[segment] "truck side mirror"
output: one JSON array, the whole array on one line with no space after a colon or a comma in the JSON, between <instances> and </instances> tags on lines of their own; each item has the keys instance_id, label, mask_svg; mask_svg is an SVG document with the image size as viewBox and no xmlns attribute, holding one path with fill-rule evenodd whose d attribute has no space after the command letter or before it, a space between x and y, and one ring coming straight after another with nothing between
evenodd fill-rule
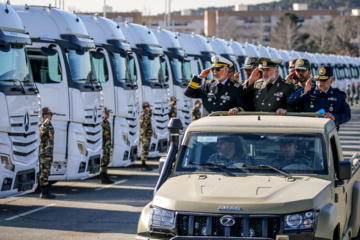
<instances>
[{"instance_id":1,"label":"truck side mirror","mask_svg":"<svg viewBox=\"0 0 360 240\"><path fill-rule=\"evenodd\" d=\"M0 51L5 52L9 52L11 48L11 44L5 41L0 39Z\"/></svg>"},{"instance_id":2,"label":"truck side mirror","mask_svg":"<svg viewBox=\"0 0 360 240\"><path fill-rule=\"evenodd\" d=\"M341 161L340 160L339 165L337 176L339 180L347 180L351 178L352 174L352 163L349 161Z\"/></svg>"}]
</instances>

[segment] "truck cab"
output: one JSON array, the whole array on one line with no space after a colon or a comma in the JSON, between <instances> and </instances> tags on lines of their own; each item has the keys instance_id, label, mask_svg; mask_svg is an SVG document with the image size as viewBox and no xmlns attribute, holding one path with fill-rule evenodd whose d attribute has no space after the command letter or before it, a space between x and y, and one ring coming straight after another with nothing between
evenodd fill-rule
<instances>
[{"instance_id":1,"label":"truck cab","mask_svg":"<svg viewBox=\"0 0 360 240\"><path fill-rule=\"evenodd\" d=\"M239 64L239 68L243 67L244 65L245 60L247 56L244 50L244 48L242 44L238 42L231 40L230 39L229 44L230 48L232 49L237 58L237 63ZM240 77L239 79L240 81L244 81L246 80L245 77L244 69L240 70L240 69L237 71L241 71Z\"/></svg>"},{"instance_id":2,"label":"truck cab","mask_svg":"<svg viewBox=\"0 0 360 240\"><path fill-rule=\"evenodd\" d=\"M164 51L164 55L161 59L163 73L168 82L171 96L175 96L177 100L176 108L177 110L177 117L180 118L185 128L191 123L192 119L191 114L191 110L193 107L192 100L184 95L184 91L190 81L192 76L191 71L191 65L190 61L186 59L187 56L185 51L182 48L176 35L170 31L159 28L155 29L151 29L154 34L162 47Z\"/></svg>"},{"instance_id":3,"label":"truck cab","mask_svg":"<svg viewBox=\"0 0 360 240\"><path fill-rule=\"evenodd\" d=\"M160 153L165 153L168 146L168 132L166 128L169 120L168 114L170 110L170 93L169 84L163 73L161 62L161 57L164 57L164 52L153 32L147 27L136 24L125 22L127 23L120 23L119 25L127 41L129 42L132 49L132 53L130 56L130 66L131 78L136 80L138 88L138 102L141 103L145 101L149 102L151 108L153 112L152 117L153 136L151 138L149 157L158 157ZM138 157L141 152L138 147Z\"/></svg>"},{"instance_id":4,"label":"truck cab","mask_svg":"<svg viewBox=\"0 0 360 240\"><path fill-rule=\"evenodd\" d=\"M18 6L14 6L33 42L32 46L27 46L27 55L29 56L32 74L40 92L42 100L42 107L48 107L55 113L52 120L55 132L54 137L54 152L49 181L84 179L98 175L100 170L102 147L102 128L100 124L103 114L102 86L96 79L90 50L95 48L94 42L89 36L83 23L77 15L49 6Z\"/></svg>"},{"instance_id":5,"label":"truck cab","mask_svg":"<svg viewBox=\"0 0 360 240\"><path fill-rule=\"evenodd\" d=\"M137 240L173 239L206 239L210 240L231 239L270 239L283 240L306 239L350 239L358 235L360 224L360 178L358 153L350 159L344 159L336 127L331 119L319 118L320 114L309 114L295 113L280 117L270 113L242 113L235 116L227 116L227 112L217 112L194 122L187 129L179 148L172 142L155 189L153 200L143 208L139 221Z\"/></svg>"},{"instance_id":6,"label":"truck cab","mask_svg":"<svg viewBox=\"0 0 360 240\"><path fill-rule=\"evenodd\" d=\"M93 38L97 47L93 50L94 54L99 55L99 57L93 59L96 77L101 84L103 89L104 106L111 110L109 121L111 126L112 150L109 167L124 167L134 164L137 156L137 148L139 137L139 129L138 116L140 111L137 97L138 91L137 83L134 78L131 78L131 70L129 65L130 61L129 56L131 52L130 44L126 40L118 24L106 18L100 17L97 15L81 15L79 16L84 23L91 38Z\"/></svg>"},{"instance_id":7,"label":"truck cab","mask_svg":"<svg viewBox=\"0 0 360 240\"><path fill-rule=\"evenodd\" d=\"M26 53L25 46L30 45L31 41L29 34L26 33L20 18L14 9L9 5L0 3L0 59L1 63L0 70L0 107L1 111L0 124L0 156L1 160L0 171L0 198L12 197L25 194L34 191L38 185L37 178L39 170L38 158L39 136L39 126L41 106L39 92L34 82L30 67L30 63Z\"/></svg>"}]
</instances>

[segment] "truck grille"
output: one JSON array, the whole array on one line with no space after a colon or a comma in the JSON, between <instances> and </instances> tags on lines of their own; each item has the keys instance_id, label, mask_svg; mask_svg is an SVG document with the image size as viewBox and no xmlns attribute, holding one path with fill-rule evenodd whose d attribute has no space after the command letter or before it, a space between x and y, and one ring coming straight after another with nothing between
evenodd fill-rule
<instances>
[{"instance_id":1,"label":"truck grille","mask_svg":"<svg viewBox=\"0 0 360 240\"><path fill-rule=\"evenodd\" d=\"M210 216L198 215L190 215L178 214L176 226L177 230L179 236L202 236L247 237L258 237L275 239L276 235L280 230L281 222L280 216L268 215L270 216L265 216L231 215L235 221L235 224L230 227L223 226L220 222L220 218L226 214L220 215L218 214Z\"/></svg>"}]
</instances>

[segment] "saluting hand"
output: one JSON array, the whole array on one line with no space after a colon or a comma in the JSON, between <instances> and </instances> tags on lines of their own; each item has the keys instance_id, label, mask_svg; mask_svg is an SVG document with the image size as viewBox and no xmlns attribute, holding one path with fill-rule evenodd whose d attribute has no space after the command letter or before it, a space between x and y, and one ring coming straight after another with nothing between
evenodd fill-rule
<instances>
[{"instance_id":1,"label":"saluting hand","mask_svg":"<svg viewBox=\"0 0 360 240\"><path fill-rule=\"evenodd\" d=\"M294 81L293 78L296 73L297 72L292 72L294 73L290 73L289 75L286 75L288 76L284 79L290 82L293 82Z\"/></svg>"},{"instance_id":2,"label":"saluting hand","mask_svg":"<svg viewBox=\"0 0 360 240\"><path fill-rule=\"evenodd\" d=\"M236 72L238 73L234 74L234 80L237 81L238 81L239 77L239 76L241 72Z\"/></svg>"},{"instance_id":3,"label":"saluting hand","mask_svg":"<svg viewBox=\"0 0 360 240\"><path fill-rule=\"evenodd\" d=\"M249 86L253 84L254 84L254 82L260 78L259 68L257 67L256 67L251 74L248 80L248 84Z\"/></svg>"},{"instance_id":4,"label":"saluting hand","mask_svg":"<svg viewBox=\"0 0 360 240\"><path fill-rule=\"evenodd\" d=\"M304 90L304 93L306 93L311 90L312 83L313 77L311 77L311 78L307 80Z\"/></svg>"},{"instance_id":5,"label":"saluting hand","mask_svg":"<svg viewBox=\"0 0 360 240\"><path fill-rule=\"evenodd\" d=\"M211 71L211 67L209 68L207 68L203 70L199 76L201 78L205 78L209 75Z\"/></svg>"}]
</instances>

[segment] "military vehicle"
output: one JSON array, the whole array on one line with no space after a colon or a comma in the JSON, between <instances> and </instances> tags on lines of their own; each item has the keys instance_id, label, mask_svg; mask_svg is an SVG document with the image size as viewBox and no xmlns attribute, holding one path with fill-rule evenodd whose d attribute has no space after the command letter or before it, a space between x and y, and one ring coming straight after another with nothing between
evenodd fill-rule
<instances>
[{"instance_id":1,"label":"military vehicle","mask_svg":"<svg viewBox=\"0 0 360 240\"><path fill-rule=\"evenodd\" d=\"M246 113L233 116L218 112L194 122L187 128L179 148L172 142L154 192L154 198L143 210L140 217L136 239L169 239L174 240L193 239L218 239L274 239L279 240L302 239L350 239L358 236L360 221L360 178L358 152L350 159L344 160L336 127L332 120L321 118L321 113L305 117L303 113L298 113L287 116L277 116L270 113Z\"/></svg>"}]
</instances>

